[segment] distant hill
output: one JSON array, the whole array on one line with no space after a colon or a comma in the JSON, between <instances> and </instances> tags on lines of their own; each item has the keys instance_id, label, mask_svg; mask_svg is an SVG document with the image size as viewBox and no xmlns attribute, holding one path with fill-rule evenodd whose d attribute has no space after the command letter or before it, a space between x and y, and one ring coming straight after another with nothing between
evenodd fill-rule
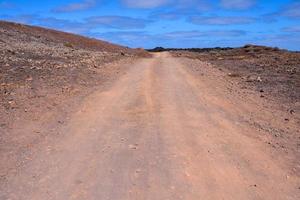
<instances>
[{"instance_id":1,"label":"distant hill","mask_svg":"<svg viewBox=\"0 0 300 200\"><path fill-rule=\"evenodd\" d=\"M160 47L156 47L152 49L147 49L147 51L151 52L155 52L172 51L183 51L200 52L206 52L214 50L230 50L234 48L229 47L220 48L222 47L209 48L168 48Z\"/></svg>"},{"instance_id":2,"label":"distant hill","mask_svg":"<svg viewBox=\"0 0 300 200\"><path fill-rule=\"evenodd\" d=\"M207 52L214 51L239 50L243 50L245 49L257 51L263 50L266 51L274 51L283 50L276 47L270 47L257 45L247 44L246 46L240 47L232 48L234 47L220 47L202 48L172 48L156 47L152 49L148 49L146 50L150 52L154 52L173 51L182 51L199 52Z\"/></svg>"}]
</instances>

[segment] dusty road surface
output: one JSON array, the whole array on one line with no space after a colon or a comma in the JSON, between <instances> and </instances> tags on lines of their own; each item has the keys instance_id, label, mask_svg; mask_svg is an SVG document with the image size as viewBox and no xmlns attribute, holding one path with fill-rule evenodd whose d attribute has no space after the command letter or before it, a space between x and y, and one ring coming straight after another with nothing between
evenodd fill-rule
<instances>
[{"instance_id":1,"label":"dusty road surface","mask_svg":"<svg viewBox=\"0 0 300 200\"><path fill-rule=\"evenodd\" d=\"M40 143L24 163L17 169L8 170L0 181L0 199L45 200L49 199L60 200L74 199L101 200L164 200L235 199L268 199L277 200L300 199L300 179L297 173L299 167L295 155L286 155L267 144L264 135L242 117L242 114L257 108L255 104L231 101L219 91L224 90L218 81L203 82L187 70L187 66L178 58L173 58L167 53L160 53L151 58L141 59L129 68L128 72L102 90L96 91L83 100L67 119L58 123L57 127L47 127L60 133ZM264 118L272 120L273 114L263 110ZM30 130L24 126L24 131Z\"/></svg>"}]
</instances>

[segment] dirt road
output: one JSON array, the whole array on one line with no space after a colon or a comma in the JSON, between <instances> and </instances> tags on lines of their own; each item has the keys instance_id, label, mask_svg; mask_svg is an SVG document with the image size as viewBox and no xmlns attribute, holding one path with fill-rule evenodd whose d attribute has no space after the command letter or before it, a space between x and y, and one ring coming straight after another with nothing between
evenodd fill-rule
<instances>
[{"instance_id":1,"label":"dirt road","mask_svg":"<svg viewBox=\"0 0 300 200\"><path fill-rule=\"evenodd\" d=\"M0 199L28 199L32 200L51 199L64 200L69 199L126 200L141 199L160 200L239 199L300 199L300 180L296 173L291 173L289 161L259 138L258 130L241 119L239 115L249 108L241 102L230 102L213 88L222 86L211 85L195 78L178 59L170 57L169 53L159 53L152 58L142 59L131 66L129 71L105 90L96 91L85 99L60 128L61 134L42 143L32 156L17 172L9 174L0 183Z\"/></svg>"}]
</instances>

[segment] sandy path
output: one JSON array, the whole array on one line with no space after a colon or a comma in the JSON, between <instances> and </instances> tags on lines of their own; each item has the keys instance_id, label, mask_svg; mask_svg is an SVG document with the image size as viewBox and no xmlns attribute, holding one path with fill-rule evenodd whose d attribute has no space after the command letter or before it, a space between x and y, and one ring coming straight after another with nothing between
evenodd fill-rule
<instances>
[{"instance_id":1,"label":"sandy path","mask_svg":"<svg viewBox=\"0 0 300 200\"><path fill-rule=\"evenodd\" d=\"M274 159L267 149L266 145L255 137L248 137L256 131L246 123L240 122L233 112L228 112L227 102L219 95L217 100L209 92L209 86L193 77L177 59L170 57L168 53L161 53L152 58L139 60L125 75L105 91L96 91L90 95L72 116L68 123L62 129L63 135L48 142L37 152L34 158L23 167L18 173L8 176L0 188L0 199L28 199L32 200L51 199L64 200L68 199L127 200L140 200L144 199L155 200L174 200L179 199L192 200L207 199L300 199L299 176L287 176L288 168L281 159Z\"/></svg>"}]
</instances>

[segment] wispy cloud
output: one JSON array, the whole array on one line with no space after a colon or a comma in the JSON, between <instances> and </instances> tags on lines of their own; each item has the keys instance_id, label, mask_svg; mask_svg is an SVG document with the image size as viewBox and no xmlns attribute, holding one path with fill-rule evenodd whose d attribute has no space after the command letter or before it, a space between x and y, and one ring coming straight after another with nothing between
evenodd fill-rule
<instances>
[{"instance_id":1,"label":"wispy cloud","mask_svg":"<svg viewBox=\"0 0 300 200\"><path fill-rule=\"evenodd\" d=\"M212 8L212 4L211 1L207 0L176 0L172 3L174 3L174 7L180 10L181 9L187 9L192 10L190 9L201 11L206 11Z\"/></svg>"},{"instance_id":2,"label":"wispy cloud","mask_svg":"<svg viewBox=\"0 0 300 200\"><path fill-rule=\"evenodd\" d=\"M230 25L245 24L249 24L255 22L255 18L247 17L228 17L214 16L210 17L202 16L192 16L188 18L188 21L194 24L201 25Z\"/></svg>"},{"instance_id":3,"label":"wispy cloud","mask_svg":"<svg viewBox=\"0 0 300 200\"><path fill-rule=\"evenodd\" d=\"M146 32L140 31L113 31L113 32L95 33L92 35L100 38L112 40L116 40L116 39L120 41L134 41L139 40L150 39L151 36Z\"/></svg>"},{"instance_id":4,"label":"wispy cloud","mask_svg":"<svg viewBox=\"0 0 300 200\"><path fill-rule=\"evenodd\" d=\"M164 6L170 3L173 0L122 0L122 3L126 6L132 8L144 8L142 9L149 8L154 8Z\"/></svg>"},{"instance_id":5,"label":"wispy cloud","mask_svg":"<svg viewBox=\"0 0 300 200\"><path fill-rule=\"evenodd\" d=\"M256 1L254 0L221 0L221 5L223 8L230 9L246 9L250 8L256 4Z\"/></svg>"},{"instance_id":6,"label":"wispy cloud","mask_svg":"<svg viewBox=\"0 0 300 200\"><path fill-rule=\"evenodd\" d=\"M283 32L298 33L300 33L300 26L292 26L290 27L286 27L282 29Z\"/></svg>"},{"instance_id":7,"label":"wispy cloud","mask_svg":"<svg viewBox=\"0 0 300 200\"><path fill-rule=\"evenodd\" d=\"M275 46L282 48L293 50L299 50L300 42L300 34L298 33L282 33L278 34L269 34L261 35L260 37L256 38L255 42L262 45L272 46L276 47Z\"/></svg>"},{"instance_id":8,"label":"wispy cloud","mask_svg":"<svg viewBox=\"0 0 300 200\"><path fill-rule=\"evenodd\" d=\"M173 38L192 38L211 37L220 36L225 37L235 37L242 36L246 35L246 32L241 30L231 30L227 31L221 30L212 30L208 31L182 31L172 32L165 34L165 36Z\"/></svg>"},{"instance_id":9,"label":"wispy cloud","mask_svg":"<svg viewBox=\"0 0 300 200\"><path fill-rule=\"evenodd\" d=\"M87 18L81 21L75 20L62 19L53 17L44 17L37 15L20 15L16 16L1 16L2 19L21 23L34 25L46 27L74 33L83 34L89 33L98 28L118 29L122 30L125 29L129 30L130 29L138 29L146 27L146 26L153 21L148 20L133 18L122 16L95 16Z\"/></svg>"},{"instance_id":10,"label":"wispy cloud","mask_svg":"<svg viewBox=\"0 0 300 200\"><path fill-rule=\"evenodd\" d=\"M17 6L15 4L7 1L4 1L0 2L0 8L9 9L14 8Z\"/></svg>"},{"instance_id":11,"label":"wispy cloud","mask_svg":"<svg viewBox=\"0 0 300 200\"><path fill-rule=\"evenodd\" d=\"M63 1L56 0L41 2L30 0L25 1L9 0L0 0L0 19L34 25L91 36L96 35L103 39L106 39L112 42L124 44L130 46L150 46L197 47L218 46L227 45L232 46L247 43L258 43L262 41L266 44L279 44L299 49L300 28L298 24L300 17L300 0L267 1L259 0L71 0ZM43 7L43 12L40 11L42 5Z\"/></svg>"},{"instance_id":12,"label":"wispy cloud","mask_svg":"<svg viewBox=\"0 0 300 200\"><path fill-rule=\"evenodd\" d=\"M24 15L11 16L7 15L3 15L2 14L1 19L14 22L26 24L32 24L36 21L35 20L39 18L39 16L34 14L22 14Z\"/></svg>"},{"instance_id":13,"label":"wispy cloud","mask_svg":"<svg viewBox=\"0 0 300 200\"><path fill-rule=\"evenodd\" d=\"M62 31L80 34L83 34L90 31L93 27L93 25L73 20L61 19L53 17L43 17L38 15L28 14L28 15L8 16L1 16L4 20L33 25L60 30Z\"/></svg>"},{"instance_id":14,"label":"wispy cloud","mask_svg":"<svg viewBox=\"0 0 300 200\"><path fill-rule=\"evenodd\" d=\"M129 46L136 47L142 46L148 48L152 48L156 46L173 47L199 47L200 44L212 46L216 45L219 36L223 38L223 42L226 41L229 43L239 37L242 37L246 35L246 32L241 30L230 30L226 31L222 30L218 30L200 31L195 30L193 31L180 31L170 32L158 34L150 34L149 32L131 31L120 31L99 33L95 33L91 36L95 37L113 42L117 42L121 44Z\"/></svg>"},{"instance_id":15,"label":"wispy cloud","mask_svg":"<svg viewBox=\"0 0 300 200\"><path fill-rule=\"evenodd\" d=\"M150 8L155 8L160 7L167 6L177 9L182 9L191 8L201 10L206 10L211 7L211 2L210 4L209 0L121 0L123 4L124 5L131 8L143 8L141 9Z\"/></svg>"},{"instance_id":16,"label":"wispy cloud","mask_svg":"<svg viewBox=\"0 0 300 200\"><path fill-rule=\"evenodd\" d=\"M295 18L300 19L300 2L296 2L294 3L293 3L283 8L280 14L283 16L291 18Z\"/></svg>"},{"instance_id":17,"label":"wispy cloud","mask_svg":"<svg viewBox=\"0 0 300 200\"><path fill-rule=\"evenodd\" d=\"M300 2L298 2L294 1L282 7L278 10L274 12L267 13L261 16L261 20L268 23L271 22L276 22L283 18L291 19L295 20L299 20L300 18Z\"/></svg>"},{"instance_id":18,"label":"wispy cloud","mask_svg":"<svg viewBox=\"0 0 300 200\"><path fill-rule=\"evenodd\" d=\"M91 24L86 23L73 20L60 19L52 17L48 17L44 18L45 17L41 17L37 19L36 20L36 24L42 26L46 27L60 30L73 33L82 34L88 33L90 30L94 28L95 27Z\"/></svg>"},{"instance_id":19,"label":"wispy cloud","mask_svg":"<svg viewBox=\"0 0 300 200\"><path fill-rule=\"evenodd\" d=\"M147 32L143 31L108 31L110 32L91 33L90 36L93 37L103 40L108 41L115 43L121 44L125 46L136 47L146 47L146 44L151 46L155 46L155 44L158 40L156 36L155 35L151 35Z\"/></svg>"},{"instance_id":20,"label":"wispy cloud","mask_svg":"<svg viewBox=\"0 0 300 200\"><path fill-rule=\"evenodd\" d=\"M85 0L81 2L67 4L59 7L54 8L53 11L53 12L57 12L61 13L66 12L70 12L86 10L94 7L95 5L96 7L96 0Z\"/></svg>"},{"instance_id":21,"label":"wispy cloud","mask_svg":"<svg viewBox=\"0 0 300 200\"><path fill-rule=\"evenodd\" d=\"M222 36L227 38L234 37L245 36L247 32L240 30L216 30L200 31L195 30L191 31L177 31L158 34L149 34L148 32L140 31L121 31L111 32L97 33L93 35L95 36L109 38L114 38L116 37L123 40L127 40L146 39L155 40L160 39L164 40L175 39L196 39L214 37L218 36Z\"/></svg>"},{"instance_id":22,"label":"wispy cloud","mask_svg":"<svg viewBox=\"0 0 300 200\"><path fill-rule=\"evenodd\" d=\"M86 19L86 22L89 24L106 26L106 27L118 29L135 29L142 28L146 27L147 24L152 22L150 20L146 20L142 19L128 17L122 16L93 16L95 17L90 17Z\"/></svg>"},{"instance_id":23,"label":"wispy cloud","mask_svg":"<svg viewBox=\"0 0 300 200\"><path fill-rule=\"evenodd\" d=\"M178 10L174 10L165 12L153 12L149 17L149 18L157 20L177 20L181 18L185 18L189 16L197 14L200 11L198 11L191 9L176 9Z\"/></svg>"},{"instance_id":24,"label":"wispy cloud","mask_svg":"<svg viewBox=\"0 0 300 200\"><path fill-rule=\"evenodd\" d=\"M156 13L152 13L150 16L150 18L154 19L163 20L177 20L181 18L182 16L182 15L176 12L165 12L161 13L157 12Z\"/></svg>"},{"instance_id":25,"label":"wispy cloud","mask_svg":"<svg viewBox=\"0 0 300 200\"><path fill-rule=\"evenodd\" d=\"M200 12L206 12L212 9L213 5L207 0L176 0L172 3L175 4L169 7L172 8L167 11L161 11L161 10L153 12L150 16L150 18L154 18L158 20L177 20L181 18L185 18L189 16L198 14Z\"/></svg>"}]
</instances>

